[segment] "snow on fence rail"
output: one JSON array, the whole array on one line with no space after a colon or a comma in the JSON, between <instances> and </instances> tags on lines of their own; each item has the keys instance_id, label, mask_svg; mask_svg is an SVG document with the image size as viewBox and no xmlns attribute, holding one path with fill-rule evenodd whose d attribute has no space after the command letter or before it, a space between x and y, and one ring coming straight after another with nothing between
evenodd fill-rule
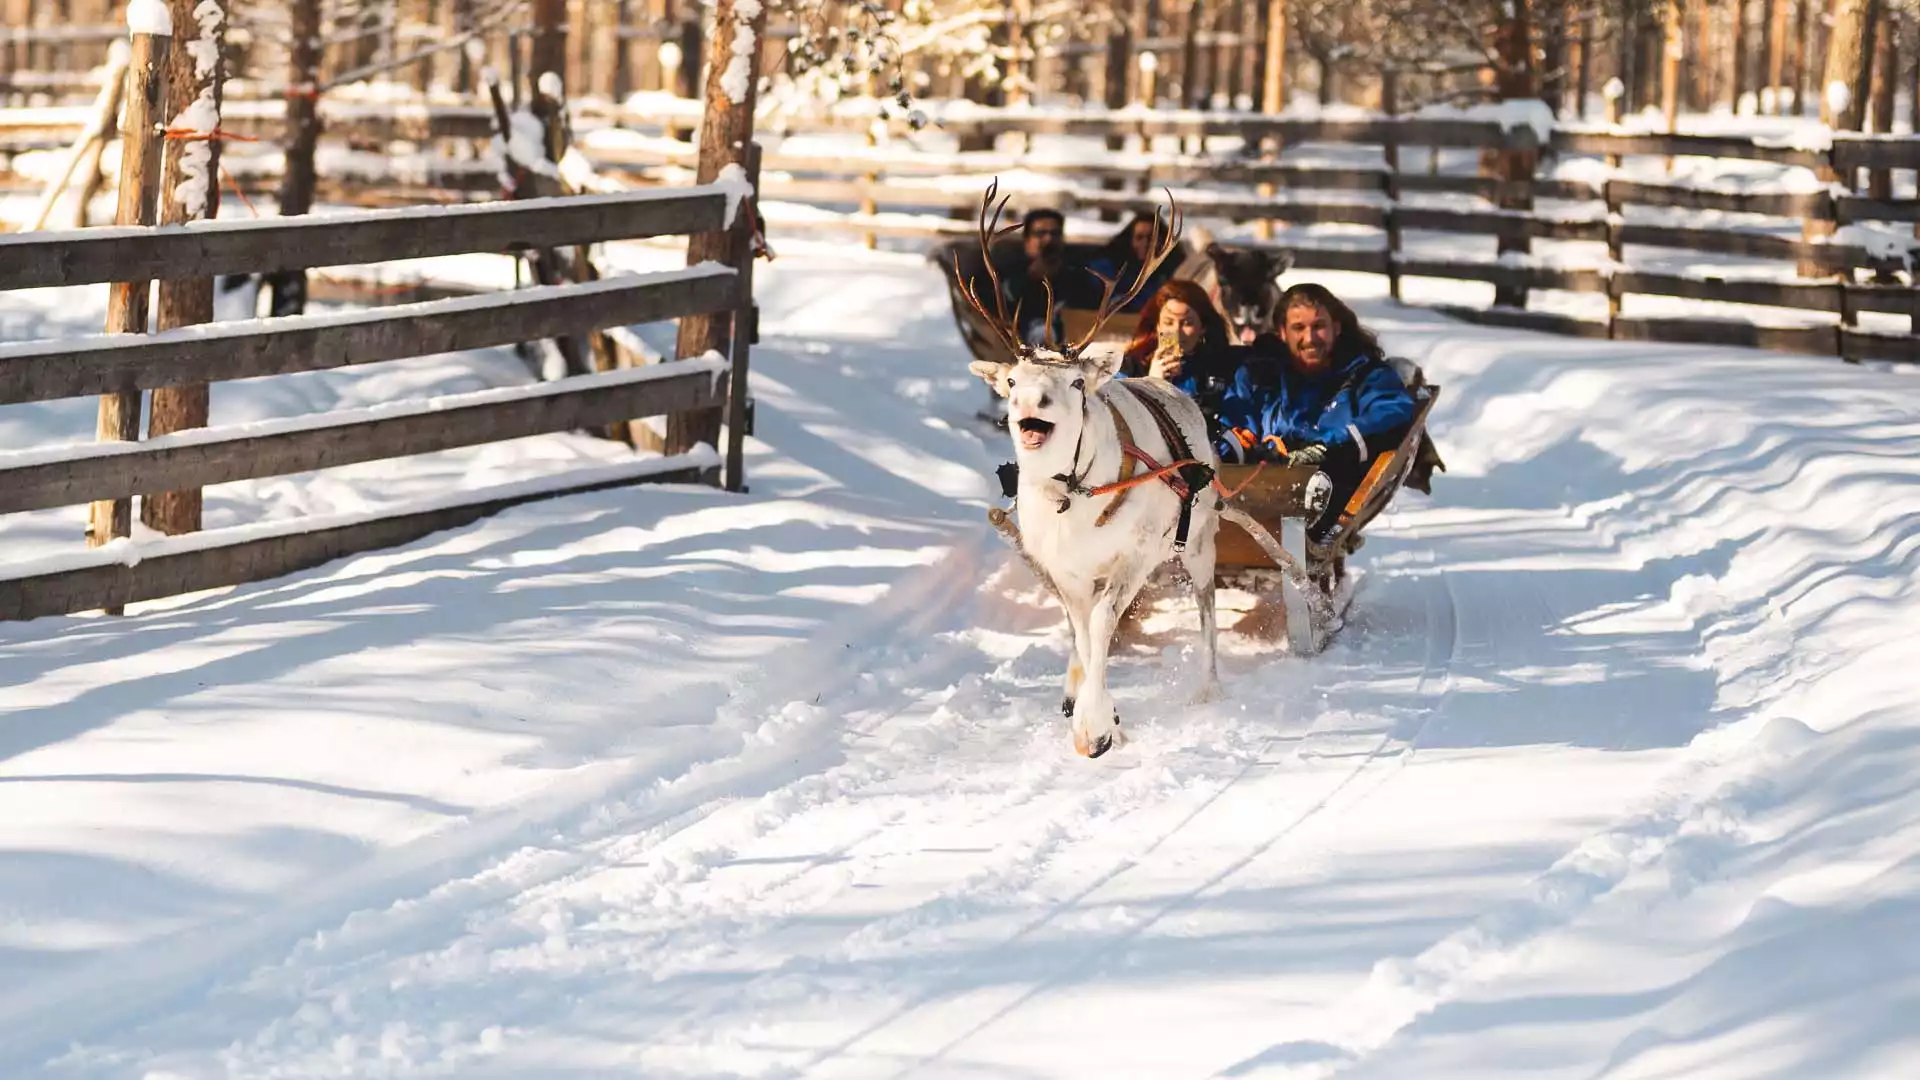
<instances>
[{"instance_id":1,"label":"snow on fence rail","mask_svg":"<svg viewBox=\"0 0 1920 1080\"><path fill-rule=\"evenodd\" d=\"M202 428L141 441L111 441L0 454L0 514L74 505L286 474L721 407L744 389L745 337L727 360L715 356L666 365L608 370L537 384L221 428ZM741 269L710 263L679 270L330 314L207 324L147 335L123 334L0 346L0 404L139 392L172 385L286 374L562 336L699 313L752 318ZM0 289L269 272L442 255L511 251L733 228L740 192L730 185L712 185L623 195L546 198L484 206L378 211L154 228L118 227L0 237ZM123 537L75 554L0 569L0 619L18 619L120 607L132 602L270 578L357 551L403 543L525 501L637 482L719 482L721 458L701 446L688 453L339 518L226 529L137 543ZM739 429L728 430L729 472L737 473Z\"/></svg>"}]
</instances>

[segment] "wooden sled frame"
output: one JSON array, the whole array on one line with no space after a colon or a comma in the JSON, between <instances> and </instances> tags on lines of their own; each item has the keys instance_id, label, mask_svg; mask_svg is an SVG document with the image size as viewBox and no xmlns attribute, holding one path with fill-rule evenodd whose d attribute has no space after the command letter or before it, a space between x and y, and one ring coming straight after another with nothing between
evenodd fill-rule
<instances>
[{"instance_id":1,"label":"wooden sled frame","mask_svg":"<svg viewBox=\"0 0 1920 1080\"><path fill-rule=\"evenodd\" d=\"M1404 485L1428 492L1432 470L1445 468L1426 433L1426 421L1442 389L1425 381L1423 371L1403 358L1388 358L1417 403L1407 434L1396 447L1379 455L1320 543L1310 543L1306 532L1322 511L1307 504L1307 485L1317 470L1310 466L1268 466L1256 475L1254 465L1222 465L1220 480L1229 490L1246 486L1228 503L1258 521L1303 572L1314 593L1305 592L1294 576L1283 574L1271 556L1238 526L1224 521L1219 534L1215 583L1222 585L1246 584L1258 594L1279 593L1290 650L1299 656L1319 653L1337 630L1347 603L1345 559L1364 544L1363 529L1385 509Z\"/></svg>"}]
</instances>

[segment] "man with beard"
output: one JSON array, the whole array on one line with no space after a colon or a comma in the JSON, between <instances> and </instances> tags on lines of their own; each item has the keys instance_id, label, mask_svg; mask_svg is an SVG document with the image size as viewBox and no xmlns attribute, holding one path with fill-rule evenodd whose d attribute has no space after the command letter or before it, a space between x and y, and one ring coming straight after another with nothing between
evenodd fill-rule
<instances>
[{"instance_id":1,"label":"man with beard","mask_svg":"<svg viewBox=\"0 0 1920 1080\"><path fill-rule=\"evenodd\" d=\"M1260 355L1241 366L1221 402L1219 450L1223 461L1242 463L1261 460L1317 466L1334 482L1333 496L1324 515L1309 528L1310 539L1321 540L1377 455L1395 449L1408 431L1415 413L1415 400L1387 362L1374 334L1362 327L1353 311L1323 286L1308 283L1290 287L1280 299L1282 356Z\"/></svg>"}]
</instances>

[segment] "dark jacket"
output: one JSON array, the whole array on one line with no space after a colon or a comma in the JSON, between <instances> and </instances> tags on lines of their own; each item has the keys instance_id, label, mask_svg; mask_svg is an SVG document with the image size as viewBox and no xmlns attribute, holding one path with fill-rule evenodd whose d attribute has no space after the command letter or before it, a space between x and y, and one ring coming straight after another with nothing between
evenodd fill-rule
<instances>
[{"instance_id":1,"label":"dark jacket","mask_svg":"<svg viewBox=\"0 0 1920 1080\"><path fill-rule=\"evenodd\" d=\"M1193 354L1183 359L1181 376L1167 382L1198 402L1211 419L1219 407L1222 397L1233 383L1237 371L1253 354L1244 347L1203 339ZM1152 358L1130 355L1124 359L1118 377L1146 377Z\"/></svg>"},{"instance_id":2,"label":"dark jacket","mask_svg":"<svg viewBox=\"0 0 1920 1080\"><path fill-rule=\"evenodd\" d=\"M1415 414L1415 402L1397 374L1380 357L1361 352L1316 378L1300 374L1282 357L1264 355L1240 367L1221 399L1220 417L1223 428L1249 430L1256 441L1276 437L1290 450L1312 443L1319 443L1362 464L1389 447L1387 443L1405 430ZM1229 433L1217 440L1224 461L1246 461L1246 449Z\"/></svg>"}]
</instances>

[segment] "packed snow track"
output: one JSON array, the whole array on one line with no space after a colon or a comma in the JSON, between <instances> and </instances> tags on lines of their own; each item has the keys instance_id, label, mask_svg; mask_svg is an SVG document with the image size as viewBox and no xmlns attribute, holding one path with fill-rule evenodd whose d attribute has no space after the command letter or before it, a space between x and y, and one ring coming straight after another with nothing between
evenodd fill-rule
<instances>
[{"instance_id":1,"label":"packed snow track","mask_svg":"<svg viewBox=\"0 0 1920 1080\"><path fill-rule=\"evenodd\" d=\"M1381 301L1377 280L1323 275L1447 391L1433 429L1451 470L1370 527L1347 624L1324 655L1301 661L1222 616L1222 701L1190 705L1193 612L1180 594L1115 653L1114 684L1129 743L1095 762L1074 754L1058 706L1067 643L1062 617L983 521L1003 440L969 419L980 403L935 273L910 256L797 248L767 270L748 497L683 488L608 492L518 510L419 545L113 621L49 620L0 632L6 704L0 1072L65 1077L1434 1077L1879 1076L1920 1049L1908 1019L1920 1008L1920 795L1919 649L1910 635L1920 552L1920 401L1902 374L1732 350L1598 343L1465 326ZM579 457L551 439L514 464Z\"/></svg>"}]
</instances>

